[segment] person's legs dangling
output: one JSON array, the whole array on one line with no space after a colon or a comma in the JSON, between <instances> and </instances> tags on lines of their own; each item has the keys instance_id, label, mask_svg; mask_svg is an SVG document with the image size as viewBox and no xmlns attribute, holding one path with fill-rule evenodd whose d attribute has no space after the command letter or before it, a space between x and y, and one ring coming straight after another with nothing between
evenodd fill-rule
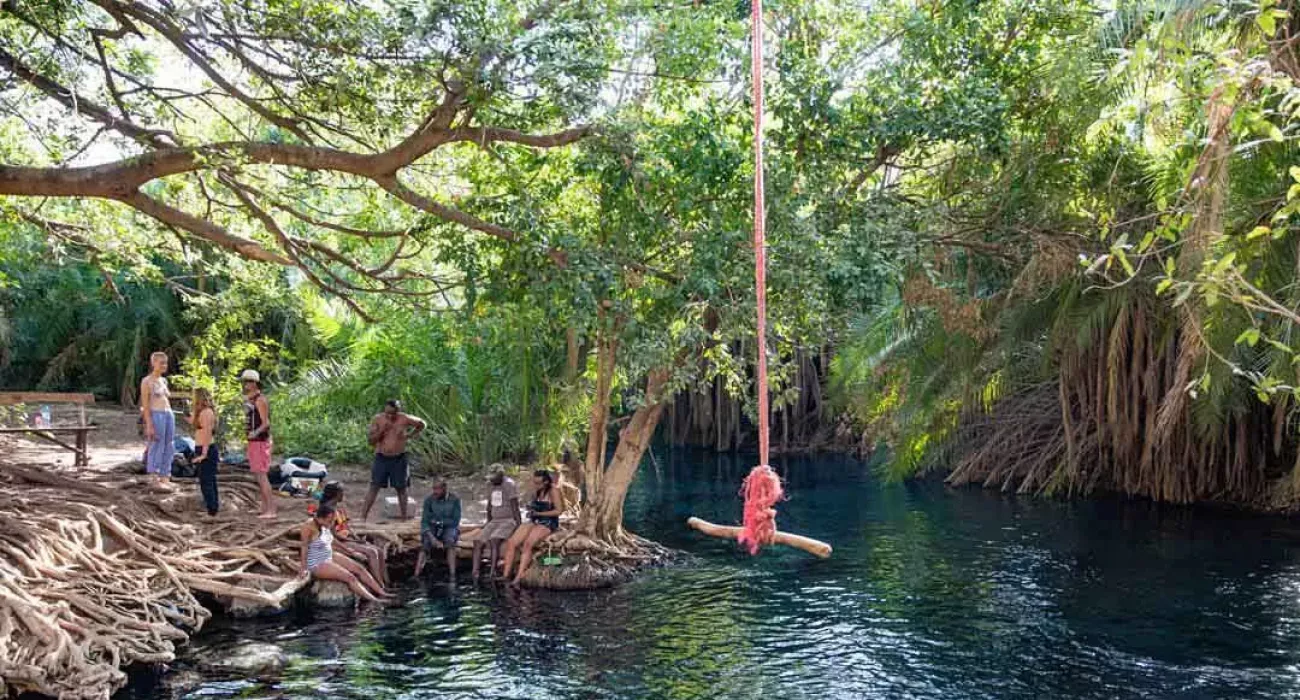
<instances>
[{"instance_id":1,"label":"person's legs dangling","mask_svg":"<svg viewBox=\"0 0 1300 700\"><path fill-rule=\"evenodd\" d=\"M508 580L512 572L515 559L520 547L528 536L531 530L539 527L531 523L524 523L514 531L509 539L505 542L505 551L502 578Z\"/></svg>"},{"instance_id":2,"label":"person's legs dangling","mask_svg":"<svg viewBox=\"0 0 1300 700\"><path fill-rule=\"evenodd\" d=\"M534 556L534 549L540 541L550 535L552 531L548 528L541 526L534 526L528 535L521 548L520 561L518 571L513 580L513 583L518 584L531 566Z\"/></svg>"},{"instance_id":3,"label":"person's legs dangling","mask_svg":"<svg viewBox=\"0 0 1300 700\"><path fill-rule=\"evenodd\" d=\"M312 571L312 575L319 580L327 580L345 583L358 598L374 602L381 602L378 597L372 594L351 572L332 561L328 561L319 565Z\"/></svg>"}]
</instances>

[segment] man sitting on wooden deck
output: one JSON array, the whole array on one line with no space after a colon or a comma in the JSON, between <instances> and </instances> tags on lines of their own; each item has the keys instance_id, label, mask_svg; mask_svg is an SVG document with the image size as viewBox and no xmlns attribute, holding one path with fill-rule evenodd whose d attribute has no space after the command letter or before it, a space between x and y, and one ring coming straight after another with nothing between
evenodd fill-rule
<instances>
[{"instance_id":1,"label":"man sitting on wooden deck","mask_svg":"<svg viewBox=\"0 0 1300 700\"><path fill-rule=\"evenodd\" d=\"M459 498L448 492L447 482L440 478L435 481L430 494L423 501L421 524L421 550L416 564L415 575L419 577L428 556L438 549L445 550L449 573L449 579L455 581L457 546L460 537L461 505Z\"/></svg>"}]
</instances>

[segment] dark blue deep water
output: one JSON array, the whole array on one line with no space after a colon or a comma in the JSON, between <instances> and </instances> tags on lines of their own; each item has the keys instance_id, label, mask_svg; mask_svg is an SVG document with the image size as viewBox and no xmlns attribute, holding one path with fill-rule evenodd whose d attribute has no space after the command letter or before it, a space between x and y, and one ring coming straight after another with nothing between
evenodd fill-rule
<instances>
[{"instance_id":1,"label":"dark blue deep water","mask_svg":"<svg viewBox=\"0 0 1300 700\"><path fill-rule=\"evenodd\" d=\"M683 565L652 572L618 590L571 594L412 586L401 609L293 614L270 622L216 623L192 644L185 656L195 660L249 640L279 644L290 656L288 668L273 681L205 677L197 688L168 689L153 679L138 679L122 695L131 698L607 698L944 698L1300 698L1300 525L1284 519L1118 501L1055 502L925 485L883 485L865 463L833 457L786 460L779 465L791 494L778 519L781 528L828 540L837 550L829 562L775 549L750 559L727 542L703 538L683 526L689 514L731 523L740 515L736 491L749 462L710 452L661 452L643 468L626 509L632 529L692 555Z\"/></svg>"}]
</instances>

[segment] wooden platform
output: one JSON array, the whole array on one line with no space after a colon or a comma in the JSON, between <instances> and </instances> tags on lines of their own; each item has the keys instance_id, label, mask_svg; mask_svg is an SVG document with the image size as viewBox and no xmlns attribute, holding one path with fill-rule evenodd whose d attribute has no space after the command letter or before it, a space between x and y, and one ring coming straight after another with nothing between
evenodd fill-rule
<instances>
[{"instance_id":1,"label":"wooden platform","mask_svg":"<svg viewBox=\"0 0 1300 700\"><path fill-rule=\"evenodd\" d=\"M98 428L87 424L85 406L96 402L93 394L77 393L16 392L0 392L0 406L9 405L71 404L78 405L77 425L0 427L0 434L23 434L33 436L74 452L75 456L75 466L86 466L89 462L87 446L87 437L89 432ZM58 434L73 434L73 444L57 438Z\"/></svg>"}]
</instances>

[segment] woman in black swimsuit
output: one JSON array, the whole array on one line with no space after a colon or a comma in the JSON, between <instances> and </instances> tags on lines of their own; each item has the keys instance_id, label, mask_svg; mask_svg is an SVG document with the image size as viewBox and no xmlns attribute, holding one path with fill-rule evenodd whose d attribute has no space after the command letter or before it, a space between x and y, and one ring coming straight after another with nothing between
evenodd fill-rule
<instances>
[{"instance_id":1,"label":"woman in black swimsuit","mask_svg":"<svg viewBox=\"0 0 1300 700\"><path fill-rule=\"evenodd\" d=\"M529 522L519 526L507 541L505 547L503 578L510 579L516 555L520 556L519 567L512 583L517 584L529 568L533 558L533 550L537 543L559 528L559 516L566 510L562 492L554 486L554 478L550 471L538 469L533 476L534 493L532 502L529 506Z\"/></svg>"}]
</instances>

